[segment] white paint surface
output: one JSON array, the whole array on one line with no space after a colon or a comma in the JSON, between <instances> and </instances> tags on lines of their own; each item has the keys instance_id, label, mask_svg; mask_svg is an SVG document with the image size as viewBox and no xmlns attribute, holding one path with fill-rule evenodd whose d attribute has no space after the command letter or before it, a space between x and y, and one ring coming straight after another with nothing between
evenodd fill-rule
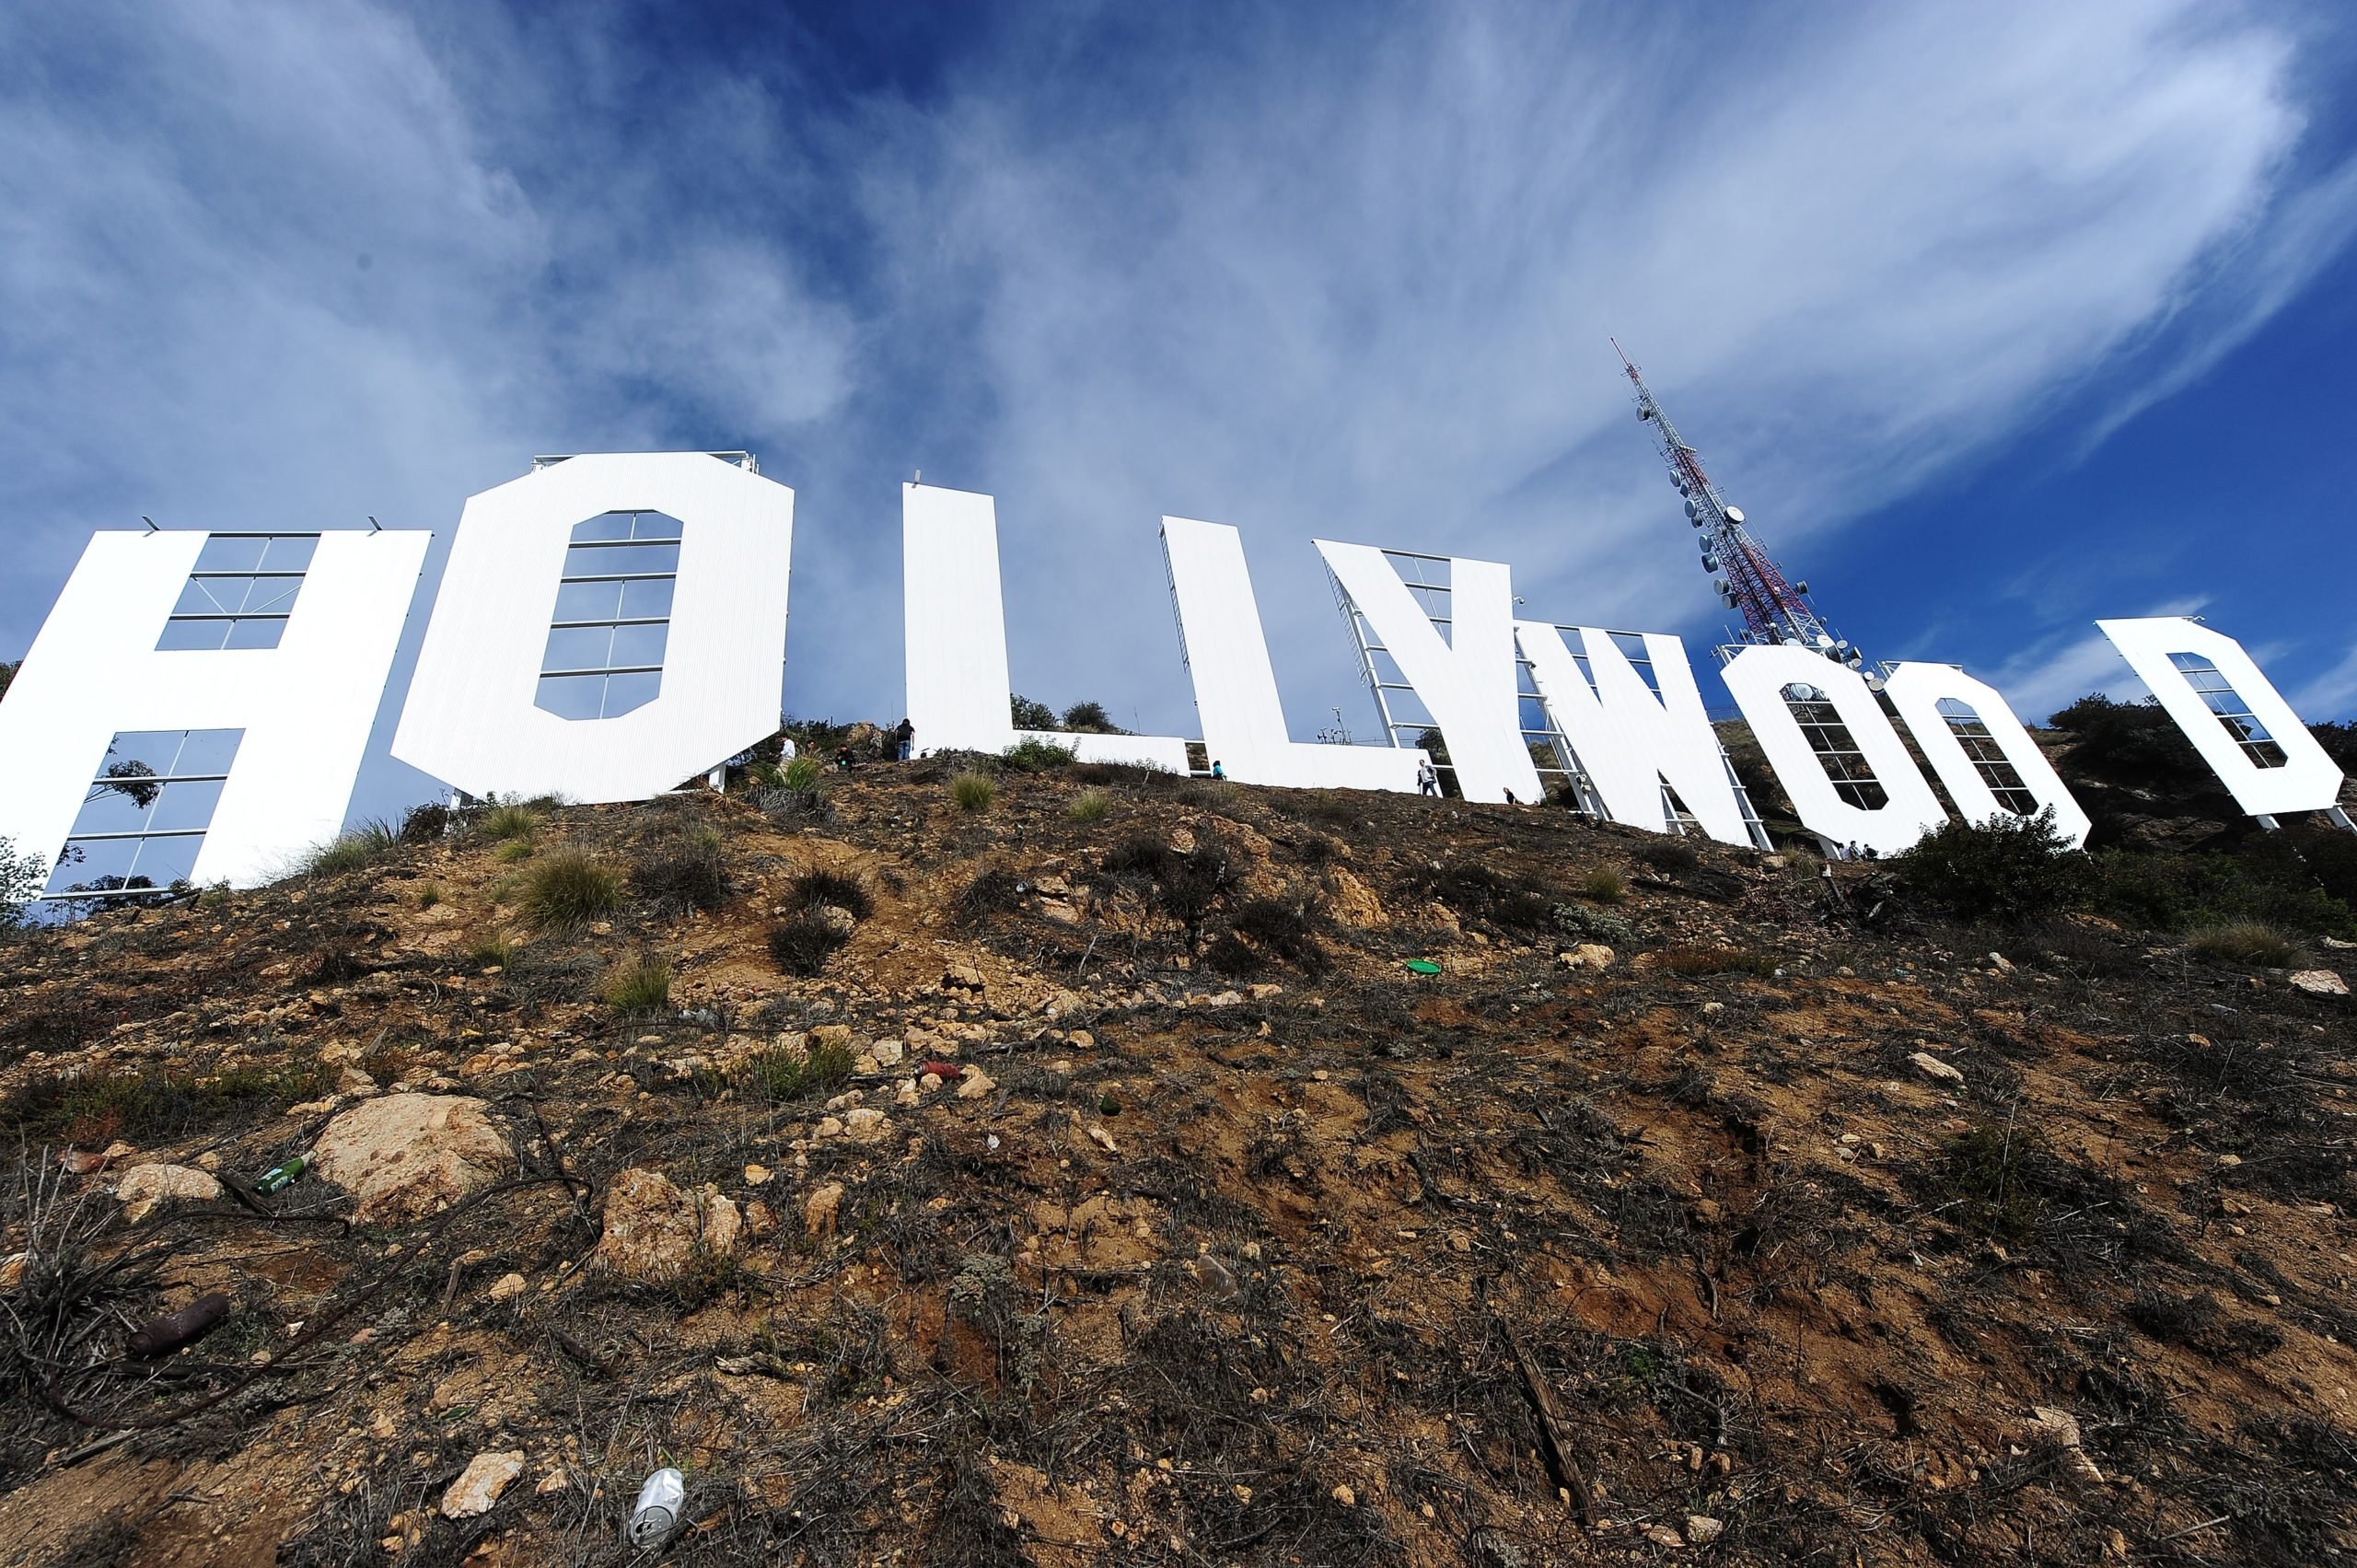
<instances>
[{"instance_id":1,"label":"white paint surface","mask_svg":"<svg viewBox=\"0 0 2357 1568\"><path fill-rule=\"evenodd\" d=\"M1860 674L1800 647L1747 645L1723 670L1724 678L1804 825L1823 839L1844 844L1853 841L1886 855L1902 853L1945 820L1945 810ZM1781 693L1794 683L1816 687L1826 693L1885 792L1887 803L1874 811L1855 807L1840 798Z\"/></svg>"},{"instance_id":2,"label":"white paint surface","mask_svg":"<svg viewBox=\"0 0 2357 1568\"><path fill-rule=\"evenodd\" d=\"M2057 830L2074 848L2084 842L2092 822L2003 696L1994 689L1951 665L1904 662L1893 667L1884 690L1966 820L1978 823L2006 813L1937 706L1945 698L1960 701L1974 709L1996 746L2041 807L2052 807Z\"/></svg>"},{"instance_id":3,"label":"white paint surface","mask_svg":"<svg viewBox=\"0 0 2357 1568\"><path fill-rule=\"evenodd\" d=\"M575 456L468 499L392 748L393 755L471 795L558 793L584 804L651 798L775 732L787 616L794 497L790 488L702 452ZM571 721L535 706L539 676L573 528L610 511L661 511L683 524L659 697L626 714Z\"/></svg>"},{"instance_id":4,"label":"white paint surface","mask_svg":"<svg viewBox=\"0 0 2357 1568\"><path fill-rule=\"evenodd\" d=\"M54 864L117 732L237 728L245 731L192 870L193 881L250 886L283 874L304 851L339 834L431 536L424 530L322 533L277 648L157 652L155 646L210 534L203 532L96 532L0 704L0 835Z\"/></svg>"},{"instance_id":5,"label":"white paint surface","mask_svg":"<svg viewBox=\"0 0 2357 1568\"><path fill-rule=\"evenodd\" d=\"M1337 746L1295 743L1290 739L1238 532L1231 526L1165 516L1162 537L1208 756L1220 762L1228 777L1243 782L1299 787L1343 787L1415 792L1415 773L1427 756L1421 748Z\"/></svg>"},{"instance_id":6,"label":"white paint surface","mask_svg":"<svg viewBox=\"0 0 2357 1568\"><path fill-rule=\"evenodd\" d=\"M1442 733L1459 791L1467 800L1503 803L1509 796L1527 804L1543 798L1544 791L1521 733L1510 567L1501 563L1461 558L1449 560L1449 636L1446 641L1380 548L1317 540L1315 546Z\"/></svg>"},{"instance_id":7,"label":"white paint surface","mask_svg":"<svg viewBox=\"0 0 2357 1568\"><path fill-rule=\"evenodd\" d=\"M1011 715L1011 684L993 497L938 486L903 483L904 639L908 714L919 750L966 749L995 754L1027 738L1063 747L1084 761L1140 762L1184 774L1188 770L1185 740L1174 738L1015 730Z\"/></svg>"},{"instance_id":8,"label":"white paint surface","mask_svg":"<svg viewBox=\"0 0 2357 1568\"><path fill-rule=\"evenodd\" d=\"M1724 751L1712 726L1680 638L1669 634L1642 633L1661 692L1657 699L1606 630L1576 629L1596 685L1583 678L1559 631L1550 623L1524 621L1515 628L1542 702L1584 768L1612 820L1658 832L1667 830L1661 788L1666 780L1709 836L1724 842L1751 848L1750 832L1730 783Z\"/></svg>"},{"instance_id":9,"label":"white paint surface","mask_svg":"<svg viewBox=\"0 0 2357 1568\"><path fill-rule=\"evenodd\" d=\"M2144 682L2244 810L2254 817L2334 807L2344 776L2238 641L2180 616L2097 621L2096 624ZM2171 661L2172 654L2199 654L2218 669L2287 756L2286 766L2263 769L2253 761Z\"/></svg>"}]
</instances>

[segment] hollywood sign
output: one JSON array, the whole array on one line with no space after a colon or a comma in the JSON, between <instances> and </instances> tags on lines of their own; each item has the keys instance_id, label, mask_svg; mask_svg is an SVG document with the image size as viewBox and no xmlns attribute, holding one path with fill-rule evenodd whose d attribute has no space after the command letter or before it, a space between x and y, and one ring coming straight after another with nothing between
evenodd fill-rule
<instances>
[{"instance_id":1,"label":"hollywood sign","mask_svg":"<svg viewBox=\"0 0 2357 1568\"><path fill-rule=\"evenodd\" d=\"M341 830L426 553L430 532L205 533L150 530L96 532L0 705L0 836L57 865L51 887L263 881ZM585 804L647 799L772 735L786 634L794 494L743 459L698 453L582 456L552 460L466 502L391 745L392 755L470 795L559 793ZM1660 832L1686 819L1723 842L1764 843L1728 765L1679 638L1518 620L1507 565L1448 558L1446 633L1384 549L1316 541L1354 623L1442 731L1459 787L1469 800L1539 799L1526 709L1544 710L1542 734L1596 816ZM1946 814L1867 679L1802 646L1745 645L1724 665L1724 679L1805 826L1826 841L1901 852ZM1423 751L1294 741L1283 713L1239 534L1223 524L1165 517L1160 532L1205 751L1234 780L1260 784L1415 791ZM1000 751L1025 738L1012 724L994 505L989 495L903 485L907 711L925 748ZM2172 616L2097 623L2248 814L2337 810L2341 775L2238 642ZM1952 665L1891 666L1882 693L1956 805L1971 819L2048 807L2075 842L2089 821L1999 692ZM1056 733L1082 759L1188 769L1187 738Z\"/></svg>"}]
</instances>

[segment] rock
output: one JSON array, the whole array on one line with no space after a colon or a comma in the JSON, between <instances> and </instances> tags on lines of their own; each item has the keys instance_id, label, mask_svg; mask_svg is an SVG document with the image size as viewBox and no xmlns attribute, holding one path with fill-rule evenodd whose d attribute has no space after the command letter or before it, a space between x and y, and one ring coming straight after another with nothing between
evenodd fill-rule
<instances>
[{"instance_id":1,"label":"rock","mask_svg":"<svg viewBox=\"0 0 2357 1568\"><path fill-rule=\"evenodd\" d=\"M812 1191L805 1201L804 1214L807 1236L815 1237L832 1233L836 1227L840 1210L846 1190L841 1182L829 1182Z\"/></svg>"},{"instance_id":2,"label":"rock","mask_svg":"<svg viewBox=\"0 0 2357 1568\"><path fill-rule=\"evenodd\" d=\"M1691 1515L1687 1516L1685 1534L1687 1540L1695 1545L1702 1545L1717 1539L1724 1532L1725 1527L1723 1520L1710 1516Z\"/></svg>"},{"instance_id":3,"label":"rock","mask_svg":"<svg viewBox=\"0 0 2357 1568\"><path fill-rule=\"evenodd\" d=\"M945 989L981 992L987 988L985 979L975 966L962 962L953 962L945 969L941 983Z\"/></svg>"},{"instance_id":4,"label":"rock","mask_svg":"<svg viewBox=\"0 0 2357 1568\"><path fill-rule=\"evenodd\" d=\"M1357 1500L1354 1490L1347 1484L1337 1484L1332 1490L1330 1495L1335 1502L1345 1507L1354 1506Z\"/></svg>"},{"instance_id":5,"label":"rock","mask_svg":"<svg viewBox=\"0 0 2357 1568\"><path fill-rule=\"evenodd\" d=\"M2287 984L2309 994L2344 996L2350 995L2349 987L2337 972L2322 970L2294 971L2287 976Z\"/></svg>"},{"instance_id":6,"label":"rock","mask_svg":"<svg viewBox=\"0 0 2357 1568\"><path fill-rule=\"evenodd\" d=\"M1329 890L1329 907L1337 921L1345 925L1362 928L1379 928L1388 923L1388 917L1377 895L1349 870L1339 865L1330 865L1328 870Z\"/></svg>"},{"instance_id":7,"label":"rock","mask_svg":"<svg viewBox=\"0 0 2357 1568\"><path fill-rule=\"evenodd\" d=\"M2001 974L2009 974L2014 972L2015 966L2008 960L1999 952L1992 951L1988 954L1989 964Z\"/></svg>"},{"instance_id":8,"label":"rock","mask_svg":"<svg viewBox=\"0 0 2357 1568\"><path fill-rule=\"evenodd\" d=\"M1666 1525L1652 1525L1644 1530L1645 1539L1657 1545L1672 1549L1683 1548L1687 1542L1678 1530Z\"/></svg>"},{"instance_id":9,"label":"rock","mask_svg":"<svg viewBox=\"0 0 2357 1568\"><path fill-rule=\"evenodd\" d=\"M316 1145L318 1175L353 1193L359 1202L354 1217L365 1224L403 1223L424 1218L488 1186L515 1163L514 1150L487 1115L485 1102L470 1098L407 1093L370 1100L333 1118Z\"/></svg>"},{"instance_id":10,"label":"rock","mask_svg":"<svg viewBox=\"0 0 2357 1568\"><path fill-rule=\"evenodd\" d=\"M1118 1156L1120 1151L1112 1136L1100 1125L1091 1125L1087 1130L1087 1136L1106 1152Z\"/></svg>"},{"instance_id":11,"label":"rock","mask_svg":"<svg viewBox=\"0 0 2357 1568\"><path fill-rule=\"evenodd\" d=\"M563 1469L552 1470L544 1476L535 1488L536 1494L548 1495L566 1492L570 1486L569 1477Z\"/></svg>"},{"instance_id":12,"label":"rock","mask_svg":"<svg viewBox=\"0 0 2357 1568\"><path fill-rule=\"evenodd\" d=\"M337 1093L357 1097L374 1096L380 1086L371 1075L354 1067L346 1066L338 1075Z\"/></svg>"},{"instance_id":13,"label":"rock","mask_svg":"<svg viewBox=\"0 0 2357 1568\"><path fill-rule=\"evenodd\" d=\"M774 1172L769 1167L759 1164L749 1164L743 1167L743 1179L748 1185L757 1187L765 1185L772 1179Z\"/></svg>"},{"instance_id":14,"label":"rock","mask_svg":"<svg viewBox=\"0 0 2357 1568\"><path fill-rule=\"evenodd\" d=\"M889 1134L889 1124L888 1115L881 1109L862 1107L848 1110L842 1119L842 1135L853 1142L865 1144L877 1142Z\"/></svg>"},{"instance_id":15,"label":"rock","mask_svg":"<svg viewBox=\"0 0 2357 1568\"><path fill-rule=\"evenodd\" d=\"M835 935L848 936L855 930L858 919L849 911L835 904L821 904L812 912L815 921Z\"/></svg>"},{"instance_id":16,"label":"rock","mask_svg":"<svg viewBox=\"0 0 2357 1568\"><path fill-rule=\"evenodd\" d=\"M488 1293L489 1299L496 1304L515 1299L524 1295L528 1288L528 1283L520 1273L511 1272L503 1276L491 1286Z\"/></svg>"},{"instance_id":17,"label":"rock","mask_svg":"<svg viewBox=\"0 0 2357 1568\"><path fill-rule=\"evenodd\" d=\"M742 1224L735 1204L708 1185L694 1194L685 1192L658 1172L636 1168L622 1171L608 1186L603 1210L604 1233L595 1253L599 1265L629 1278L655 1283L678 1277L691 1265L699 1252L725 1254L734 1251Z\"/></svg>"},{"instance_id":18,"label":"rock","mask_svg":"<svg viewBox=\"0 0 2357 1568\"><path fill-rule=\"evenodd\" d=\"M901 1041L895 1040L877 1040L871 1049L871 1053L879 1065L889 1066L898 1064L904 1060L905 1047Z\"/></svg>"},{"instance_id":19,"label":"rock","mask_svg":"<svg viewBox=\"0 0 2357 1568\"><path fill-rule=\"evenodd\" d=\"M1076 1029L1070 1032L1067 1038L1068 1043L1077 1049L1085 1050L1093 1049L1097 1043L1094 1032L1085 1029Z\"/></svg>"},{"instance_id":20,"label":"rock","mask_svg":"<svg viewBox=\"0 0 2357 1568\"><path fill-rule=\"evenodd\" d=\"M1965 1075L1951 1064L1926 1051L1917 1051L1910 1057L1910 1063L1926 1076L1937 1081L1961 1086L1965 1083Z\"/></svg>"},{"instance_id":21,"label":"rock","mask_svg":"<svg viewBox=\"0 0 2357 1568\"><path fill-rule=\"evenodd\" d=\"M522 1470L526 1457L521 1451L487 1452L476 1456L446 1492L439 1506L443 1517L455 1520L477 1517L488 1512Z\"/></svg>"},{"instance_id":22,"label":"rock","mask_svg":"<svg viewBox=\"0 0 2357 1568\"><path fill-rule=\"evenodd\" d=\"M977 1067L966 1069L956 1091L957 1098L967 1100L979 1099L992 1093L997 1086L995 1081L990 1078Z\"/></svg>"},{"instance_id":23,"label":"rock","mask_svg":"<svg viewBox=\"0 0 2357 1568\"><path fill-rule=\"evenodd\" d=\"M1601 970L1609 967L1616 957L1611 947L1600 944L1584 943L1576 946L1571 952L1561 955L1560 961L1566 968Z\"/></svg>"},{"instance_id":24,"label":"rock","mask_svg":"<svg viewBox=\"0 0 2357 1568\"><path fill-rule=\"evenodd\" d=\"M2033 1422L2070 1454L2074 1468L2085 1478L2099 1483L2105 1479L2100 1469L2083 1450L2081 1428L2076 1417L2055 1407L2033 1407Z\"/></svg>"},{"instance_id":25,"label":"rock","mask_svg":"<svg viewBox=\"0 0 2357 1568\"><path fill-rule=\"evenodd\" d=\"M135 1225L168 1201L211 1202L222 1197L223 1188L212 1175L193 1167L166 1164L149 1164L132 1167L122 1177L115 1189L115 1196L125 1204L124 1218Z\"/></svg>"},{"instance_id":26,"label":"rock","mask_svg":"<svg viewBox=\"0 0 2357 1568\"><path fill-rule=\"evenodd\" d=\"M841 1118L831 1116L822 1117L817 1126L815 1135L820 1139L841 1136L844 1131L844 1124Z\"/></svg>"},{"instance_id":27,"label":"rock","mask_svg":"<svg viewBox=\"0 0 2357 1568\"><path fill-rule=\"evenodd\" d=\"M742 1215L747 1235L758 1239L775 1234L778 1228L778 1218L767 1203L760 1200L755 1200L746 1205Z\"/></svg>"}]
</instances>

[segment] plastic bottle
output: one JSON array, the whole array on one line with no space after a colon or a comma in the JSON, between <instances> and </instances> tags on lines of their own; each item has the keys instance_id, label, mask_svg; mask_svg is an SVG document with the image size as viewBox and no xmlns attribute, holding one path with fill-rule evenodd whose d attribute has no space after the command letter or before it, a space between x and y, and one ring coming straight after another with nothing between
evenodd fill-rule
<instances>
[{"instance_id":1,"label":"plastic bottle","mask_svg":"<svg viewBox=\"0 0 2357 1568\"><path fill-rule=\"evenodd\" d=\"M658 1551L677 1527L684 1500L684 1478L679 1469L666 1467L652 1473L644 1482L627 1529L632 1543L644 1551Z\"/></svg>"},{"instance_id":2,"label":"plastic bottle","mask_svg":"<svg viewBox=\"0 0 2357 1568\"><path fill-rule=\"evenodd\" d=\"M261 1194L275 1193L293 1184L309 1167L315 1156L308 1151L273 1167L258 1178L253 1184L253 1191Z\"/></svg>"}]
</instances>

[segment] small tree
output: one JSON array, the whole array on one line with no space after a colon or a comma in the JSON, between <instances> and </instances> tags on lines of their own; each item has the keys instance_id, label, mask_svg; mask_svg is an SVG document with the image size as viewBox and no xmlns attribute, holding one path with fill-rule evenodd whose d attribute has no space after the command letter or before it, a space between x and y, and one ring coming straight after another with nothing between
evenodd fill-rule
<instances>
[{"instance_id":1,"label":"small tree","mask_svg":"<svg viewBox=\"0 0 2357 1568\"><path fill-rule=\"evenodd\" d=\"M20 663L0 663L0 698L4 698L20 666Z\"/></svg>"},{"instance_id":2,"label":"small tree","mask_svg":"<svg viewBox=\"0 0 2357 1568\"><path fill-rule=\"evenodd\" d=\"M25 908L41 891L46 878L46 864L37 855L17 854L12 840L0 836L0 934L10 933L22 925Z\"/></svg>"},{"instance_id":3,"label":"small tree","mask_svg":"<svg viewBox=\"0 0 2357 1568\"><path fill-rule=\"evenodd\" d=\"M1905 886L1926 905L1956 918L2014 925L2084 906L2093 892L2094 869L2087 857L2074 850L2058 830L2050 806L2031 818L1999 812L1980 824L1951 819L1891 863Z\"/></svg>"},{"instance_id":4,"label":"small tree","mask_svg":"<svg viewBox=\"0 0 2357 1568\"><path fill-rule=\"evenodd\" d=\"M1019 730L1051 730L1056 728L1056 714L1044 703L1020 695L1011 697L1011 713L1014 727Z\"/></svg>"},{"instance_id":5,"label":"small tree","mask_svg":"<svg viewBox=\"0 0 2357 1568\"><path fill-rule=\"evenodd\" d=\"M1118 732L1102 704L1092 701L1083 701L1066 709L1062 716L1063 726L1070 731L1107 734Z\"/></svg>"}]
</instances>

